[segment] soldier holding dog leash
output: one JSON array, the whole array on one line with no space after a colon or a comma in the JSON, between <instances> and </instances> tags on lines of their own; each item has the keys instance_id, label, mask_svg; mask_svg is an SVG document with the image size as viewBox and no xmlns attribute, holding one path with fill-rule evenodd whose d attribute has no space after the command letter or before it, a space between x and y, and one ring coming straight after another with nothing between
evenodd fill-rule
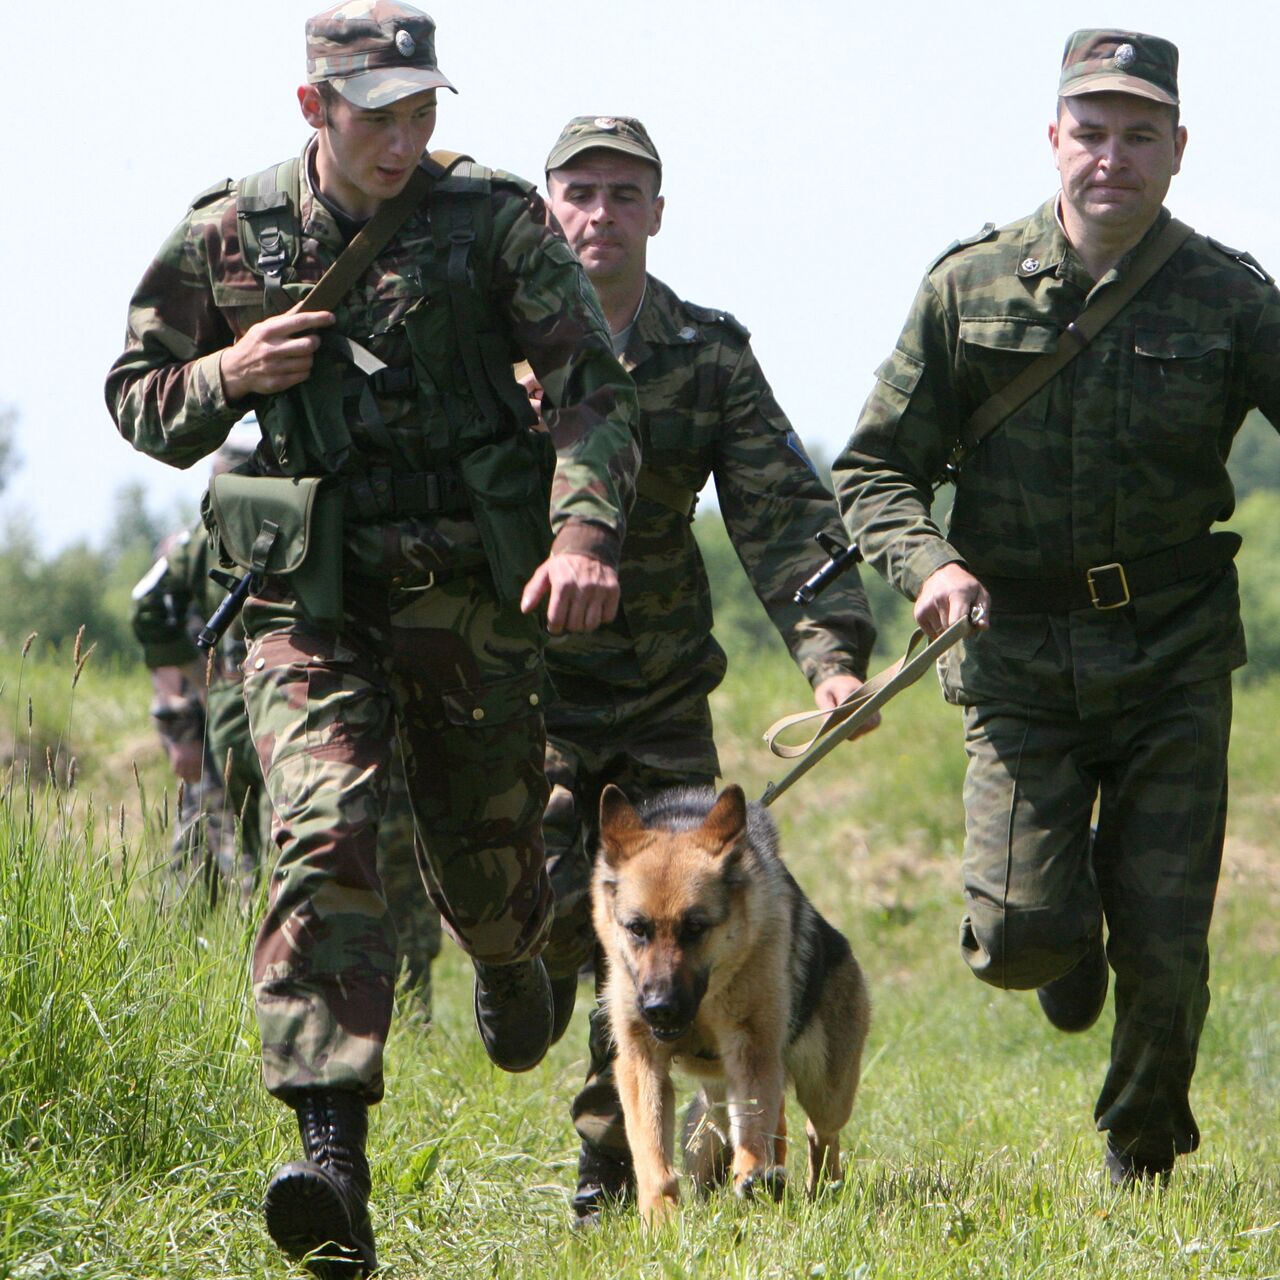
<instances>
[{"instance_id":1,"label":"soldier holding dog leash","mask_svg":"<svg viewBox=\"0 0 1280 1280\"><path fill-rule=\"evenodd\" d=\"M931 637L983 605L982 629L942 659L946 696L964 708L968 757L962 954L977 978L1000 988L1035 989L1048 1020L1064 1032L1088 1029L1106 1005L1110 969L1115 975L1115 1028L1094 1120L1107 1135L1104 1166L1115 1185L1168 1179L1177 1156L1194 1151L1201 1140L1188 1095L1209 1000L1207 939L1224 839L1232 670L1245 662L1232 534L1210 531L1235 505L1224 461L1245 414L1254 405L1280 424L1280 294L1256 261L1173 221L1162 203L1188 141L1179 117L1176 47L1157 36L1089 29L1069 38L1062 64L1057 115L1048 132L1062 190L1026 220L958 242L932 265L834 474L847 525L871 564L915 603L915 618ZM946 463L960 459L949 529L944 537L923 499Z\"/></svg>"}]
</instances>

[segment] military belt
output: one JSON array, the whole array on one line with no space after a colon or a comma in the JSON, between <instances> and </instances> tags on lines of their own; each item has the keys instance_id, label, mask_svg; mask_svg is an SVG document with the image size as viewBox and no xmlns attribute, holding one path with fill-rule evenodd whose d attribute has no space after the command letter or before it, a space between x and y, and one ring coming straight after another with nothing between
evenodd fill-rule
<instances>
[{"instance_id":1,"label":"military belt","mask_svg":"<svg viewBox=\"0 0 1280 1280\"><path fill-rule=\"evenodd\" d=\"M358 523L371 523L420 515L453 513L469 510L470 503L458 473L451 469L404 473L386 467L373 469L364 476L346 480L346 514L347 520Z\"/></svg>"},{"instance_id":2,"label":"military belt","mask_svg":"<svg viewBox=\"0 0 1280 1280\"><path fill-rule=\"evenodd\" d=\"M1232 561L1242 542L1240 535L1226 531L1208 534L1136 560L1101 564L1070 576L1047 578L1006 578L977 575L991 596L993 614L1063 614L1090 609L1104 611L1126 607L1133 599L1173 584L1224 568Z\"/></svg>"}]
</instances>

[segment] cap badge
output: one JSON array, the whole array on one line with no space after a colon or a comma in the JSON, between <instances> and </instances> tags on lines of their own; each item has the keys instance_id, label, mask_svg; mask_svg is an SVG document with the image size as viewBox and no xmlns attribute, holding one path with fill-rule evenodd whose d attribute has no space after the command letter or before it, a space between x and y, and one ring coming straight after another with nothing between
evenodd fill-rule
<instances>
[{"instance_id":1,"label":"cap badge","mask_svg":"<svg viewBox=\"0 0 1280 1280\"><path fill-rule=\"evenodd\" d=\"M1135 63L1137 56L1134 47L1128 43L1120 45L1116 50L1114 56L1114 63L1120 70L1127 70Z\"/></svg>"},{"instance_id":2,"label":"cap badge","mask_svg":"<svg viewBox=\"0 0 1280 1280\"><path fill-rule=\"evenodd\" d=\"M605 131L616 131L620 125L616 118L602 116L594 119L593 123L596 128Z\"/></svg>"},{"instance_id":3,"label":"cap badge","mask_svg":"<svg viewBox=\"0 0 1280 1280\"><path fill-rule=\"evenodd\" d=\"M1028 273L1033 273L1039 270L1041 263L1036 257L1027 257L1020 265L1022 271Z\"/></svg>"},{"instance_id":4,"label":"cap badge","mask_svg":"<svg viewBox=\"0 0 1280 1280\"><path fill-rule=\"evenodd\" d=\"M407 30L402 29L397 31L394 42L397 50L403 57L408 58L412 57L416 50L416 44L412 36Z\"/></svg>"}]
</instances>

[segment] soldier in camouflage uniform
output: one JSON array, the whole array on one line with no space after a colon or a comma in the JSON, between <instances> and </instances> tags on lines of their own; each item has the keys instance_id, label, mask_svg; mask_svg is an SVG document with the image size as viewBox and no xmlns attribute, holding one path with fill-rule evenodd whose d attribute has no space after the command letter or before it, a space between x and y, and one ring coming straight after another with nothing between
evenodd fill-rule
<instances>
[{"instance_id":1,"label":"soldier in camouflage uniform","mask_svg":"<svg viewBox=\"0 0 1280 1280\"><path fill-rule=\"evenodd\" d=\"M166 538L159 558L134 589L131 622L156 689L151 711L175 773L183 783L174 840L174 871L181 883L199 877L215 901L221 885L231 889L242 905L247 905L269 837L271 811L243 709L240 664L245 652L243 632L237 622L227 634L206 680L206 663L194 646L194 636L225 593L207 577L208 543L202 523ZM215 454L214 473L246 461L250 451L227 444Z\"/></svg>"},{"instance_id":2,"label":"soldier in camouflage uniform","mask_svg":"<svg viewBox=\"0 0 1280 1280\"><path fill-rule=\"evenodd\" d=\"M157 690L151 711L175 770L184 783L175 840L174 870L182 880L198 875L215 900L220 882L233 889L242 906L248 903L270 849L272 809L252 739L242 689L242 664L247 649L239 617L232 621L209 666L193 645L196 632L213 614L226 592L208 577L209 543L202 523L166 539L161 556L133 592L132 623ZM431 967L443 944L440 917L427 896L412 850L416 833L398 744L394 745L386 806L378 830L378 868L385 898L393 916L407 993L420 1015L431 1016ZM227 443L215 454L214 474L247 461L250 451Z\"/></svg>"},{"instance_id":3,"label":"soldier in camouflage uniform","mask_svg":"<svg viewBox=\"0 0 1280 1280\"><path fill-rule=\"evenodd\" d=\"M944 659L945 694L964 708L967 746L964 957L978 978L1000 988L1035 989L1052 1025L1073 1032L1090 1026L1106 1005L1110 966L1116 977L1111 1060L1094 1115L1107 1140L1105 1167L1116 1185L1167 1178L1176 1158L1200 1142L1188 1094L1209 997L1207 940L1224 836L1232 670L1246 660L1233 558L1239 539L1210 527L1231 515L1235 500L1225 464L1234 434L1253 405L1280 424L1280 293L1250 256L1193 234L1076 358L1001 422L961 464L946 536L930 519L929 491L975 409L1043 353L1055 350L1066 327L1123 283L1135 257L1170 221L1162 201L1181 160L1187 132L1179 125L1175 46L1149 35L1091 30L1070 37L1062 67L1058 116L1049 131L1062 191L1028 218L958 243L932 265L834 474L850 533L891 584L916 601L915 617L931 636L982 604L990 624Z\"/></svg>"},{"instance_id":4,"label":"soldier in camouflage uniform","mask_svg":"<svg viewBox=\"0 0 1280 1280\"><path fill-rule=\"evenodd\" d=\"M869 609L856 575L850 573L807 609L795 605L791 597L822 557L813 540L818 531L840 532L836 509L754 358L747 331L727 313L682 302L668 286L646 272L646 244L661 226L661 159L642 123L630 118L582 117L569 122L547 159L550 205L595 286L613 334L614 349L637 384L643 463L620 569L625 603L616 621L589 637L563 636L552 642L547 657L556 695L548 711L548 775L554 787L544 824L557 916L546 958L556 989L572 991L577 969L595 948L589 912L589 885L600 793L608 782L622 786L634 801L670 786L710 784L719 772L708 697L725 676L726 656L712 635L711 593L690 523L696 496L712 476L731 539L758 595L823 707L834 707L861 684L875 638ZM625 1197L631 1186L631 1161L614 1081L607 1020L598 1006L591 1015L589 1073L571 1111L582 1142L575 1212L593 1220L604 1200ZM596 983L602 980L602 959L596 953Z\"/></svg>"},{"instance_id":5,"label":"soldier in camouflage uniform","mask_svg":"<svg viewBox=\"0 0 1280 1280\"><path fill-rule=\"evenodd\" d=\"M550 1043L553 1001L541 955L553 914L539 822L545 805L542 622L551 634L591 629L617 612L617 560L637 464L634 389L610 351L608 329L584 274L528 183L465 161L422 158L435 122L437 88L452 87L437 67L432 19L396 0L349 0L307 22L308 81L297 94L312 135L300 159L205 192L170 236L133 296L126 348L108 375L107 400L121 433L139 449L182 467L213 451L250 406L263 427L257 469L298 480L258 483L257 494L315 494L317 475L343 503L340 620L332 620L338 559L308 557L288 576L264 572L245 608L245 699L274 810L278 859L252 965L266 1087L296 1110L305 1156L274 1175L263 1206L271 1235L294 1258L324 1247L317 1274L367 1274L377 1263L368 1209L367 1105L380 1099L396 957L395 936L375 858L379 818L385 806L393 738L399 738L433 901L476 966L475 1018L489 1056L507 1071L534 1067ZM427 190L332 311L294 308L368 220L413 184ZM259 524L240 477L241 508L258 530L250 565L292 564L309 509L286 506ZM510 369L523 355L546 387L551 452ZM237 539L228 508L218 507L223 550ZM269 559L277 537L284 537L289 559ZM330 525L310 508L313 534Z\"/></svg>"}]
</instances>

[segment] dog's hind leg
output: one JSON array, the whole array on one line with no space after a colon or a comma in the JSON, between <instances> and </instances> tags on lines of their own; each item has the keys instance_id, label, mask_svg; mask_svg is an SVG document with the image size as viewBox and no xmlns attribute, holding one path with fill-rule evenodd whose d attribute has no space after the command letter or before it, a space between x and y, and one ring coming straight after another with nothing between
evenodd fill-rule
<instances>
[{"instance_id":1,"label":"dog's hind leg","mask_svg":"<svg viewBox=\"0 0 1280 1280\"><path fill-rule=\"evenodd\" d=\"M730 1145L726 1125L725 1098L723 1087L718 1084L701 1088L686 1111L683 1129L684 1166L699 1194L704 1195L725 1183L729 1177Z\"/></svg>"}]
</instances>

